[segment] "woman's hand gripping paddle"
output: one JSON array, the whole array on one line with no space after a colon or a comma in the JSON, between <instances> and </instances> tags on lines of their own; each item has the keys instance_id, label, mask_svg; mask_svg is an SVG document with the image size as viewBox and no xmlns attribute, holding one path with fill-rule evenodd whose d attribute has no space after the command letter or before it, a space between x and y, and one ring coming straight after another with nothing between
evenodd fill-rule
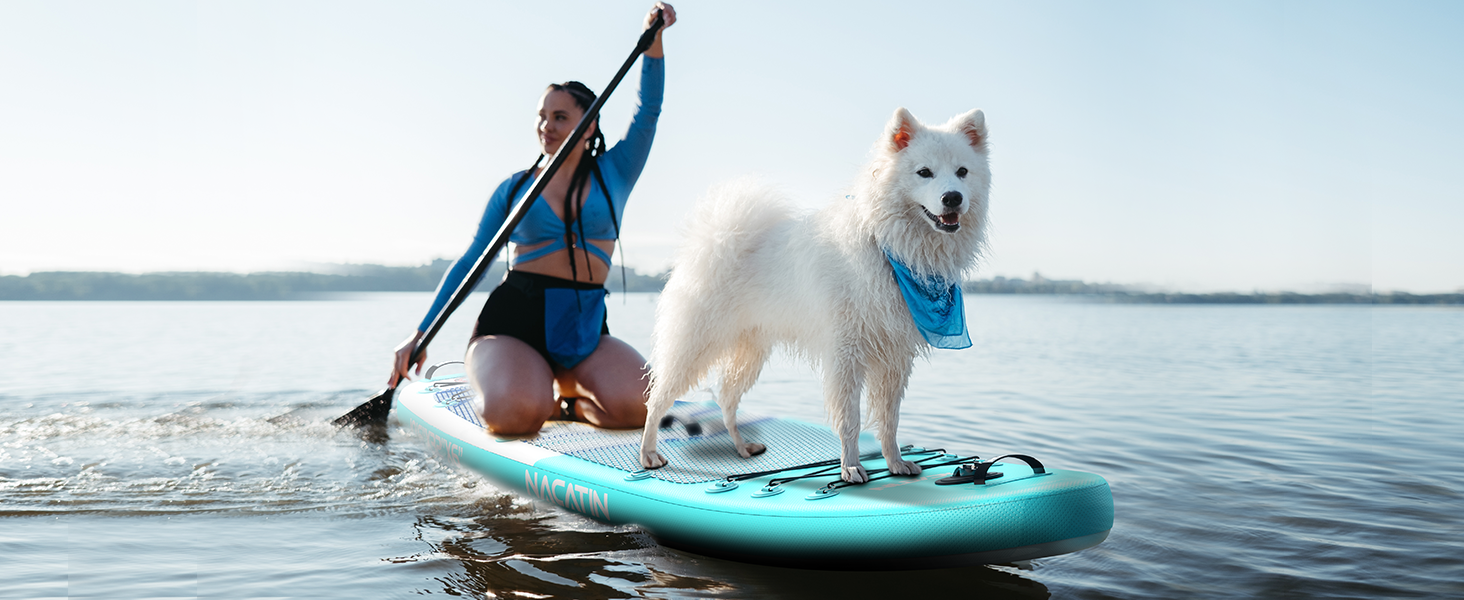
<instances>
[{"instance_id":1,"label":"woman's hand gripping paddle","mask_svg":"<svg viewBox=\"0 0 1464 600\"><path fill-rule=\"evenodd\" d=\"M500 251L507 243L515 227L524 218L532 204L532 200L539 196L570 153L573 144L562 143L547 167L535 180L533 185L521 198L484 253L478 258L469 274L462 280L444 308L434 319L427 331L418 339L407 366L416 365L420 371L421 363L425 358L425 349L452 312L463 302ZM585 113L567 140L580 140L596 118L604 102L608 99L637 57L651 47L657 32L664 26L664 20L658 9L657 17L643 32L634 50L605 89ZM384 424L390 411L395 390L399 380L394 372L393 384L345 415L332 421L335 425L357 427Z\"/></svg>"}]
</instances>

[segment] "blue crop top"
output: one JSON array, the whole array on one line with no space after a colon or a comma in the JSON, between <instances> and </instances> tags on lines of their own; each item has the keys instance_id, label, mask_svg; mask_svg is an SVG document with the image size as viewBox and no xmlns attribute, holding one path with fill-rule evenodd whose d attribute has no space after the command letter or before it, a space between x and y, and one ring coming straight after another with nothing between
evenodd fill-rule
<instances>
[{"instance_id":1,"label":"blue crop top","mask_svg":"<svg viewBox=\"0 0 1464 600\"><path fill-rule=\"evenodd\" d=\"M599 158L599 167L615 209L614 214L617 222L613 223L604 191L594 177L589 178L587 194L580 209L585 238L589 240L614 240L628 197L646 162L652 143L661 106L664 84L664 59L642 56L638 107L626 134ZM464 254L449 269L438 286L435 300L418 329L425 332L509 216L515 198L508 198L514 182L526 172L520 170L499 184L488 203L472 242ZM541 196L534 199L534 203L510 236L510 241L517 245L531 245L549 242L546 246L516 256L514 264L530 261L564 249L565 224ZM585 243L585 248L609 264L611 257L595 244ZM519 193L526 191L532 182L527 180Z\"/></svg>"}]
</instances>

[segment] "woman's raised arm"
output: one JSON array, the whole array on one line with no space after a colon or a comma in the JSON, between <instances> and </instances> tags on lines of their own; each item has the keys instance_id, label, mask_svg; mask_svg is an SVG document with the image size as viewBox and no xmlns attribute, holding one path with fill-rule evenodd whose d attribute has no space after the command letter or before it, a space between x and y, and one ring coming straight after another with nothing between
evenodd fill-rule
<instances>
[{"instance_id":1,"label":"woman's raised arm","mask_svg":"<svg viewBox=\"0 0 1464 600\"><path fill-rule=\"evenodd\" d=\"M662 44L662 33L676 22L676 15L674 7L664 2L657 2L650 12L646 16L644 23L645 28L649 28L654 21L659 10L664 20L662 28L658 31L651 46L645 51L644 55L653 58L661 58L665 56Z\"/></svg>"}]
</instances>

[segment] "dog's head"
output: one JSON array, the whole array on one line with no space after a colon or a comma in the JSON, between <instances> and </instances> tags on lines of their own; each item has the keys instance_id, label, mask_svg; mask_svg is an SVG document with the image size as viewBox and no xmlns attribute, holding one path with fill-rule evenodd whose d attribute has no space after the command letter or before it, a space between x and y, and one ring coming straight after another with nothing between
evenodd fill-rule
<instances>
[{"instance_id":1,"label":"dog's head","mask_svg":"<svg viewBox=\"0 0 1464 600\"><path fill-rule=\"evenodd\" d=\"M878 197L873 207L875 221L882 223L876 234L881 243L907 260L923 263L933 272L952 274L970 267L983 240L990 183L986 124L983 111L972 110L936 127L926 127L904 108L896 110L875 150L876 156L872 194Z\"/></svg>"}]
</instances>

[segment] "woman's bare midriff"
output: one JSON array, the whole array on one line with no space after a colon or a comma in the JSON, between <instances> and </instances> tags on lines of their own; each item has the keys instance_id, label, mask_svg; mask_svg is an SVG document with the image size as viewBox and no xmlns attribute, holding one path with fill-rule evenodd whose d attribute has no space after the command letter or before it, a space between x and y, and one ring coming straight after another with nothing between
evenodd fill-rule
<instances>
[{"instance_id":1,"label":"woman's bare midriff","mask_svg":"<svg viewBox=\"0 0 1464 600\"><path fill-rule=\"evenodd\" d=\"M515 264L513 259L520 253L527 253L553 242L544 243L527 246L510 246L509 261L513 270L550 276L568 280L577 280L602 285L607 279L609 267L603 260L589 252L590 259L586 265L586 252L582 249L574 249L574 269L571 269L569 249L561 250L533 260ZM613 256L614 240L590 240L590 243L598 247L608 255Z\"/></svg>"}]
</instances>

